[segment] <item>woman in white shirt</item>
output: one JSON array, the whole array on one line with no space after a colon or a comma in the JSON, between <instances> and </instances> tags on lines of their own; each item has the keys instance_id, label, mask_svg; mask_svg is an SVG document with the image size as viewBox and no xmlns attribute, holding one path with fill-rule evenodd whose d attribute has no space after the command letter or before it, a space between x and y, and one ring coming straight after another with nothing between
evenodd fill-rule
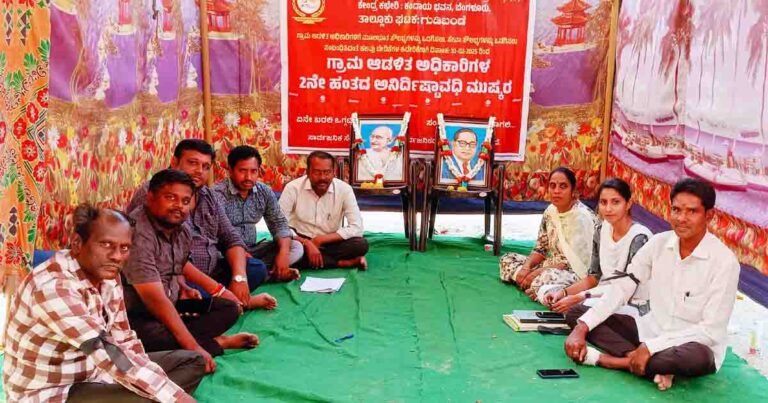
<instances>
[{"instance_id":1,"label":"woman in white shirt","mask_svg":"<svg viewBox=\"0 0 768 403\"><path fill-rule=\"evenodd\" d=\"M630 187L624 180L611 178L603 182L598 191L599 202L598 211L603 220L594 235L591 261L587 276L565 288L548 292L543 300L553 311L564 313L577 304L584 302L586 306L591 306L595 299L602 296L606 284L618 276L623 276L634 255L648 240L653 233L641 224L634 222L630 214L632 204ZM647 310L647 293L642 287L637 290L628 306L622 308L622 312L633 316L645 314Z\"/></svg>"}]
</instances>

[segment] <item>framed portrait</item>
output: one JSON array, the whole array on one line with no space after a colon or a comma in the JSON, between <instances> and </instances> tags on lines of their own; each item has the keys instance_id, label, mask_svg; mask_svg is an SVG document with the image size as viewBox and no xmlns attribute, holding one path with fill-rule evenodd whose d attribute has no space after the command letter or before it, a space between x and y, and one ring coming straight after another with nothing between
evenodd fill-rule
<instances>
[{"instance_id":1,"label":"framed portrait","mask_svg":"<svg viewBox=\"0 0 768 403\"><path fill-rule=\"evenodd\" d=\"M447 117L438 113L438 126L436 136L436 157L435 184L447 187L452 186L458 190L487 189L491 188L491 179L494 154L493 147L495 140L493 129L495 120L492 116L489 120Z\"/></svg>"},{"instance_id":2,"label":"framed portrait","mask_svg":"<svg viewBox=\"0 0 768 403\"><path fill-rule=\"evenodd\" d=\"M352 127L350 151L351 175L351 181L352 186L375 187L397 186L406 184L408 157L408 131L411 113L407 112L404 116L396 115L372 115L358 116L355 112L352 116Z\"/></svg>"}]
</instances>

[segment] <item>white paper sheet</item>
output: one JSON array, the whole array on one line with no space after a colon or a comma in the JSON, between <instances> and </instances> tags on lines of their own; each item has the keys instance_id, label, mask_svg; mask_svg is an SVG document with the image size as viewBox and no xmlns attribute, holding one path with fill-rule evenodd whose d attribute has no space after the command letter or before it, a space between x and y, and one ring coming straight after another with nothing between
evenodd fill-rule
<instances>
[{"instance_id":1,"label":"white paper sheet","mask_svg":"<svg viewBox=\"0 0 768 403\"><path fill-rule=\"evenodd\" d=\"M304 292L332 293L338 291L342 286L346 278L324 278L306 277L304 282L299 289Z\"/></svg>"}]
</instances>

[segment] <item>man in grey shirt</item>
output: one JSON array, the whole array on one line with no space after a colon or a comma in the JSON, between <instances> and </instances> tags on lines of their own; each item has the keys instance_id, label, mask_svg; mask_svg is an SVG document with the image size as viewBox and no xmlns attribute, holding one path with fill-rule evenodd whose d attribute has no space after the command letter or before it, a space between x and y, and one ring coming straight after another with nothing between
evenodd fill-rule
<instances>
[{"instance_id":1,"label":"man in grey shirt","mask_svg":"<svg viewBox=\"0 0 768 403\"><path fill-rule=\"evenodd\" d=\"M213 186L214 193L232 225L238 230L249 254L267 264L269 280L289 281L299 277L298 270L290 268L303 257L303 247L301 243L292 239L292 232L273 192L267 185L257 182L262 161L257 149L243 144L232 149L228 155L229 177ZM263 217L273 238L272 241L257 241L256 225Z\"/></svg>"},{"instance_id":2,"label":"man in grey shirt","mask_svg":"<svg viewBox=\"0 0 768 403\"><path fill-rule=\"evenodd\" d=\"M168 169L156 173L149 183L146 203L132 211L131 216L136 222L131 253L124 270L124 290L129 322L148 351L180 349L192 350L201 354L205 360L207 372L213 371L216 365L211 356L221 355L224 348L254 348L258 343L258 339L254 334L242 333L231 335L223 335L237 320L242 311L239 299L229 290L197 269L190 261L192 238L191 231L183 224L189 214L193 197L194 182L185 172ZM203 300L199 291L190 287L186 282L195 283L214 298ZM184 300L198 300L191 303Z\"/></svg>"}]
</instances>

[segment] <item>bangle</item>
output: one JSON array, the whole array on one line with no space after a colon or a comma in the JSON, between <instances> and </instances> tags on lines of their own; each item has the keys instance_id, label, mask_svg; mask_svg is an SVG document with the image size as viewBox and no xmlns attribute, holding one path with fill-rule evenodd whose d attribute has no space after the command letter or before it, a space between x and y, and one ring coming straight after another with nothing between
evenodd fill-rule
<instances>
[{"instance_id":1,"label":"bangle","mask_svg":"<svg viewBox=\"0 0 768 403\"><path fill-rule=\"evenodd\" d=\"M209 293L214 297L220 297L223 293L225 289L223 285L219 283L214 289L214 290Z\"/></svg>"},{"instance_id":2,"label":"bangle","mask_svg":"<svg viewBox=\"0 0 768 403\"><path fill-rule=\"evenodd\" d=\"M565 288L563 289L564 297L567 297L568 295L568 293L567 288Z\"/></svg>"}]
</instances>

